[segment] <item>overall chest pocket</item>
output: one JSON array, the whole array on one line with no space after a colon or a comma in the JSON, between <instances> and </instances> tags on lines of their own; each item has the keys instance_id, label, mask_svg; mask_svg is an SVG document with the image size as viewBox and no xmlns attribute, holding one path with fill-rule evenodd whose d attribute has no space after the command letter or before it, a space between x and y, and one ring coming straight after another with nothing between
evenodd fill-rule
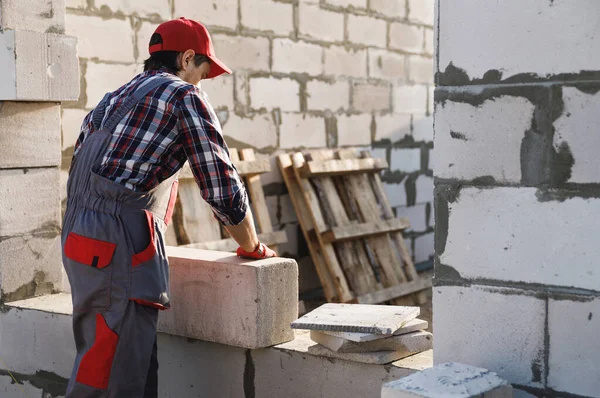
<instances>
[{"instance_id":1,"label":"overall chest pocket","mask_svg":"<svg viewBox=\"0 0 600 398\"><path fill-rule=\"evenodd\" d=\"M111 265L116 247L115 243L94 239L71 232L66 239L63 252L63 262L70 281L73 300L73 311L82 312L98 310L105 311L110 307L110 292L112 269Z\"/></svg>"}]
</instances>

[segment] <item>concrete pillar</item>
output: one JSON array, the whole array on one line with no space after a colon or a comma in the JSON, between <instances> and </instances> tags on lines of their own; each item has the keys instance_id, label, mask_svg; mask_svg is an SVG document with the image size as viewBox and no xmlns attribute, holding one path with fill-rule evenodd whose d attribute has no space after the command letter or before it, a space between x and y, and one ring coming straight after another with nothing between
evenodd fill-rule
<instances>
[{"instance_id":1,"label":"concrete pillar","mask_svg":"<svg viewBox=\"0 0 600 398\"><path fill-rule=\"evenodd\" d=\"M79 91L79 75L75 38L64 35L64 0L1 0L0 5L0 115L0 302L11 301L62 289L62 267L60 251L60 197L59 174L61 159L60 137L61 139L60 102L77 99Z\"/></svg>"},{"instance_id":2,"label":"concrete pillar","mask_svg":"<svg viewBox=\"0 0 600 398\"><path fill-rule=\"evenodd\" d=\"M522 390L537 396L596 396L600 390L600 368L596 366L600 348L593 336L600 324L600 269L598 265L600 227L597 220L600 209L600 134L600 24L600 3L594 0L573 2L538 0L527 1L508 0L497 3L468 0L457 2L437 1L437 36L435 110L435 186L436 254L433 309L436 338L434 349L436 362L459 361L492 370Z\"/></svg>"}]
</instances>

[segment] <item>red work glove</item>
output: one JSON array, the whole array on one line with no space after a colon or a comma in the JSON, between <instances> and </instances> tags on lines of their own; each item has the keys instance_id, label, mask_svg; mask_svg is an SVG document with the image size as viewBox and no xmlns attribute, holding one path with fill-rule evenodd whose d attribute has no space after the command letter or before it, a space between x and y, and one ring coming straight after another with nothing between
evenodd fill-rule
<instances>
[{"instance_id":1,"label":"red work glove","mask_svg":"<svg viewBox=\"0 0 600 398\"><path fill-rule=\"evenodd\" d=\"M275 252L262 243L259 243L256 249L252 252L246 252L241 246L237 250L237 255L242 258L251 259L262 259L272 257L276 257L277 255Z\"/></svg>"}]
</instances>

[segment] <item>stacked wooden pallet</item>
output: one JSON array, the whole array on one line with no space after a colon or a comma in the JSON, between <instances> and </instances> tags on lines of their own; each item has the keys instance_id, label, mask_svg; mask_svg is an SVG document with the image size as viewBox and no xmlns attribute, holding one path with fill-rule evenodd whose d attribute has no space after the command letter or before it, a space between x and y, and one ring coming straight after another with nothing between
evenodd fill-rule
<instances>
[{"instance_id":1,"label":"stacked wooden pallet","mask_svg":"<svg viewBox=\"0 0 600 398\"><path fill-rule=\"evenodd\" d=\"M428 322L417 319L420 311L419 307L409 307L372 305L342 304L325 304L292 323L292 328L310 330L310 338L317 344L309 347L308 351L313 354L336 358L369 363L382 364L392 362L431 349L433 342L433 335L425 330L428 326Z\"/></svg>"},{"instance_id":2,"label":"stacked wooden pallet","mask_svg":"<svg viewBox=\"0 0 600 398\"><path fill-rule=\"evenodd\" d=\"M190 168L187 162L179 177L179 191L172 225L171 242L175 240L177 245L208 250L235 251L239 245L230 237L214 216L211 207L203 200ZM285 231L274 231L268 210L262 185L260 179L260 175L270 171L270 163L268 159L256 159L253 149L230 149L230 156L240 175L244 180L250 198L250 202L257 227L260 241L277 251L277 245L287 242Z\"/></svg>"},{"instance_id":3,"label":"stacked wooden pallet","mask_svg":"<svg viewBox=\"0 0 600 398\"><path fill-rule=\"evenodd\" d=\"M391 301L395 304L413 303L413 299L396 300L415 293L415 302L420 305L426 301L424 290L431 286L431 279L419 278L404 240L402 230L409 226L408 219L396 219L384 192L379 172L387 167L386 161L372 158L368 152L358 154L353 150L318 150L305 153L282 154L278 158L278 162L309 248L327 300L331 302L349 302L371 304Z\"/></svg>"}]
</instances>

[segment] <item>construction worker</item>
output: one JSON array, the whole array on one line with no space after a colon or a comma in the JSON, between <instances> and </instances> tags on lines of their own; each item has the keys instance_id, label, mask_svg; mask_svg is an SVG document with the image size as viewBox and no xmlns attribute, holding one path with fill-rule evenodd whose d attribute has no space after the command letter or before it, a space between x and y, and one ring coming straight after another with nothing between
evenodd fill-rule
<instances>
[{"instance_id":1,"label":"construction worker","mask_svg":"<svg viewBox=\"0 0 600 398\"><path fill-rule=\"evenodd\" d=\"M218 119L206 96L197 86L202 79L210 79L231 71L215 55L208 31L202 24L182 18L163 23L156 29L149 46L150 58L145 61L144 71L122 87L108 94L84 119L69 172L67 204L62 233L63 261L71 285L73 306L73 327L77 354L66 396L70 398L101 397L133 398L140 397L157 397L157 346L156 339L158 310L169 309L169 273L165 247L165 231L171 216L177 192L177 174L185 162L189 162L202 196L212 207L214 214L240 246L238 256L256 259L275 256L274 252L258 241L244 186L230 158Z\"/></svg>"}]
</instances>

